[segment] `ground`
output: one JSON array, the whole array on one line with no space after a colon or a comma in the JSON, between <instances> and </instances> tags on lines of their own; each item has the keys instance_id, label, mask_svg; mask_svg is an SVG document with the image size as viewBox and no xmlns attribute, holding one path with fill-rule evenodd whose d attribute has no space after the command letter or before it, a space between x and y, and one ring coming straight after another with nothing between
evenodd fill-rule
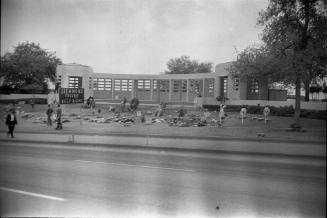
<instances>
[{"instance_id":1,"label":"ground","mask_svg":"<svg viewBox=\"0 0 327 218\"><path fill-rule=\"evenodd\" d=\"M139 117L133 125L127 125L121 122L122 118L115 119L116 114L108 110L108 106L101 106L101 112L98 111L99 107L92 110L82 108L78 105L63 105L64 116L62 120L67 121L63 123L64 128L58 132L68 132L104 134L123 133L130 134L176 136L211 137L225 137L248 138L254 138L261 137L259 133L264 133L264 138L269 138L290 140L325 141L326 124L326 120L307 119L302 117L301 124L303 127L303 132L298 132L290 131L289 126L293 121L293 117L282 117L272 116L268 119L272 120L266 124L262 121L252 120L257 115L249 115L249 118L244 120L243 126L238 113L228 113L221 128L213 121L218 120L218 113L210 111L210 115L207 119L208 125L203 127L193 126L183 127L175 126L171 126L163 119L177 116L176 109L167 110L162 118L155 120L156 122L148 125L142 122ZM59 133L52 127L48 127L45 122L47 105L35 105L33 109L30 105L21 104L23 105L16 105L17 110L21 112L18 115L18 124L15 131L34 132L54 132ZM186 116L203 117L203 112L192 110L188 110ZM4 121L7 109L12 106L2 104L0 107L2 120ZM135 118L137 114L126 113L118 114L122 117L128 117ZM0 125L0 131L6 131L6 127L3 121ZM148 111L155 112L154 108L144 108L140 111L146 112ZM33 116L25 119L22 115L27 113ZM108 123L103 123L106 119Z\"/></svg>"}]
</instances>

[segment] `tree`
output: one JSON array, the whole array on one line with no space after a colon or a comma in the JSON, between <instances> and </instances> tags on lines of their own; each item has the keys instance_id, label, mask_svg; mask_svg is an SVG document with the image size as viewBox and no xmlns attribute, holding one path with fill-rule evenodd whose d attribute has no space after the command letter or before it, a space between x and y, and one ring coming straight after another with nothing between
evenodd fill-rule
<instances>
[{"instance_id":1,"label":"tree","mask_svg":"<svg viewBox=\"0 0 327 218\"><path fill-rule=\"evenodd\" d=\"M269 83L278 82L282 80L283 76L282 70L282 66L278 59L277 59L271 54L269 52L266 47L262 45L257 47L251 46L253 47L248 47L238 54L237 59L227 70L231 73L233 77L237 77L243 80L253 79L254 78L262 83ZM290 82L284 79L284 83L287 84Z\"/></svg>"},{"instance_id":2,"label":"tree","mask_svg":"<svg viewBox=\"0 0 327 218\"><path fill-rule=\"evenodd\" d=\"M270 0L268 7L263 11L259 13L258 24L264 26L262 37L263 44L258 53L265 58L259 59L256 54L253 62L250 61L254 68L259 67L260 71L255 71L252 75L262 75L268 79L275 81L277 80L295 85L296 95L293 127L300 128L300 93L301 85L304 84L309 91L307 82L311 83L312 79L318 76L322 77L326 75L327 67L327 4L322 0ZM238 63L242 63L244 57L240 54L233 69L242 70L242 68L238 67ZM245 52L245 56L249 56L253 55L253 51ZM265 63L269 63L267 67L260 68L263 64L259 60ZM245 69L250 69L247 64ZM244 72L239 73L244 74Z\"/></svg>"},{"instance_id":3,"label":"tree","mask_svg":"<svg viewBox=\"0 0 327 218\"><path fill-rule=\"evenodd\" d=\"M212 63L199 63L198 61L194 60L190 60L190 57L186 56L181 56L180 58L170 59L167 64L168 71L164 72L167 74L184 74L203 73L211 73L212 71Z\"/></svg>"},{"instance_id":4,"label":"tree","mask_svg":"<svg viewBox=\"0 0 327 218\"><path fill-rule=\"evenodd\" d=\"M56 57L53 52L49 52L41 48L39 44L32 43L28 42L24 42L17 45L12 53L7 53L1 56L1 72L0 77L4 77L4 84L11 87L15 90L19 90L24 89L28 90L32 87L42 87L41 90L45 90L43 88L48 86L46 80L55 81L56 75L56 69L57 65L62 63L60 59Z\"/></svg>"},{"instance_id":5,"label":"tree","mask_svg":"<svg viewBox=\"0 0 327 218\"><path fill-rule=\"evenodd\" d=\"M283 71L287 77L291 78L295 85L296 95L294 121L293 127L300 128L300 97L301 84L308 78L308 74L318 71L326 76L327 56L327 13L325 0L270 0L268 8L264 11L260 13L259 24L266 26L263 32L262 39L274 56L285 63Z\"/></svg>"},{"instance_id":6,"label":"tree","mask_svg":"<svg viewBox=\"0 0 327 218\"><path fill-rule=\"evenodd\" d=\"M322 91L324 94L325 99L327 99L327 87L325 82L324 81Z\"/></svg>"}]
</instances>

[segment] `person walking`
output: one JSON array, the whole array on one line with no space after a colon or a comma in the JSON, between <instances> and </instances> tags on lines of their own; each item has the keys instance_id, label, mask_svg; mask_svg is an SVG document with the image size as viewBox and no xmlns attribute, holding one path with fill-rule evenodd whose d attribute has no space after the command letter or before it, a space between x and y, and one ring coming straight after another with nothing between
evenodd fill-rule
<instances>
[{"instance_id":1,"label":"person walking","mask_svg":"<svg viewBox=\"0 0 327 218\"><path fill-rule=\"evenodd\" d=\"M48 126L52 126L52 118L51 117L53 113L53 110L50 104L48 104L48 108L46 112L47 116L47 124Z\"/></svg>"},{"instance_id":2,"label":"person walking","mask_svg":"<svg viewBox=\"0 0 327 218\"><path fill-rule=\"evenodd\" d=\"M15 111L12 109L10 109L9 113L6 118L6 124L8 127L8 136L11 135L11 138L14 138L13 132L14 132L15 125L17 124L17 120L15 115Z\"/></svg>"},{"instance_id":3,"label":"person walking","mask_svg":"<svg viewBox=\"0 0 327 218\"><path fill-rule=\"evenodd\" d=\"M56 111L56 115L57 127L54 129L58 130L62 129L62 121L61 123L62 110L60 106L60 105L59 103Z\"/></svg>"}]
</instances>

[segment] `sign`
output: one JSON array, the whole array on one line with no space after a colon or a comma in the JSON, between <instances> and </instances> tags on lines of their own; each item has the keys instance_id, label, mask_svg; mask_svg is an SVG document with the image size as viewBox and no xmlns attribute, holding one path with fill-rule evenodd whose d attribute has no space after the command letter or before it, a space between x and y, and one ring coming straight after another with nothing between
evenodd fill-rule
<instances>
[{"instance_id":1,"label":"sign","mask_svg":"<svg viewBox=\"0 0 327 218\"><path fill-rule=\"evenodd\" d=\"M59 91L59 104L71 104L80 103L84 103L84 89L82 88L60 88Z\"/></svg>"}]
</instances>

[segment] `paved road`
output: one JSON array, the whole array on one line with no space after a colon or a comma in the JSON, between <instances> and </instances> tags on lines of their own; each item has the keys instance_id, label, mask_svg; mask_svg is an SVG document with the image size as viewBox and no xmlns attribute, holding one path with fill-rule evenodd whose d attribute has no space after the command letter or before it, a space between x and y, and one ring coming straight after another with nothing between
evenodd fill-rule
<instances>
[{"instance_id":1,"label":"paved road","mask_svg":"<svg viewBox=\"0 0 327 218\"><path fill-rule=\"evenodd\" d=\"M19 142L2 142L0 149L0 194L1 216L89 216L124 217L275 217L326 217L326 160L319 158L298 158L272 156L220 154L152 150L127 148L121 149L90 146L71 146L55 144L38 144Z\"/></svg>"}]
</instances>

